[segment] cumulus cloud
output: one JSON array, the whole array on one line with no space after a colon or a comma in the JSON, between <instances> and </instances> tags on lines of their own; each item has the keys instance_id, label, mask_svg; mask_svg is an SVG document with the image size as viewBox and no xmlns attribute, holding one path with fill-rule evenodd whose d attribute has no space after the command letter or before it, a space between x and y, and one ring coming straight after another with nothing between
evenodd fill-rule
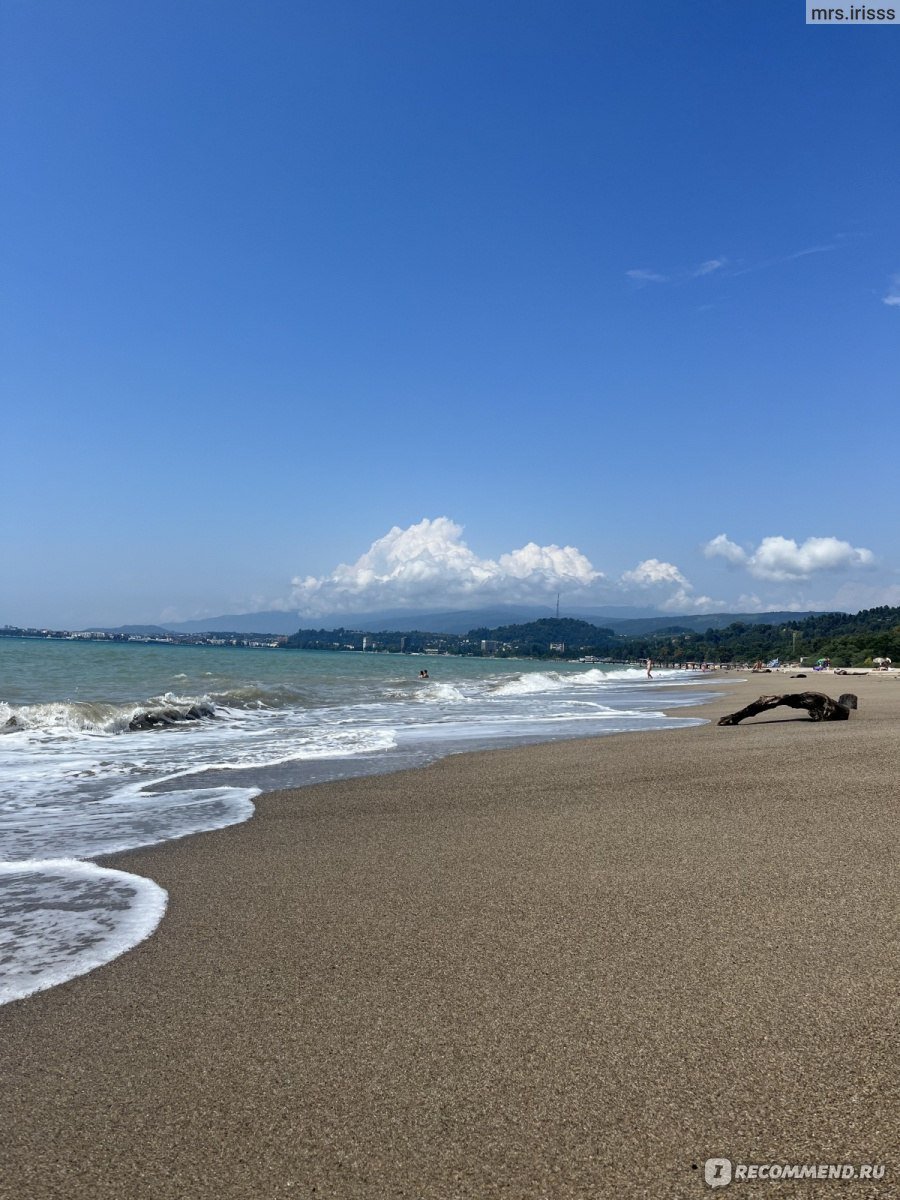
<instances>
[{"instance_id":1,"label":"cumulus cloud","mask_svg":"<svg viewBox=\"0 0 900 1200\"><path fill-rule=\"evenodd\" d=\"M513 579L542 580L547 589L551 589L561 584L584 586L600 578L602 573L595 571L586 557L574 547L541 546L531 542L520 549L501 555L498 561L501 571Z\"/></svg>"},{"instance_id":2,"label":"cumulus cloud","mask_svg":"<svg viewBox=\"0 0 900 1200\"><path fill-rule=\"evenodd\" d=\"M662 583L674 583L686 586L687 581L676 565L653 558L642 562L634 570L623 572L622 579L623 583L644 587Z\"/></svg>"},{"instance_id":3,"label":"cumulus cloud","mask_svg":"<svg viewBox=\"0 0 900 1200\"><path fill-rule=\"evenodd\" d=\"M735 564L741 564L746 561L747 555L743 548L733 542L723 533L710 540L702 549L707 558L722 557Z\"/></svg>"},{"instance_id":4,"label":"cumulus cloud","mask_svg":"<svg viewBox=\"0 0 900 1200\"><path fill-rule=\"evenodd\" d=\"M815 573L844 571L856 567L865 567L874 564L874 555L869 549L853 547L850 543L834 537L811 537L799 545L795 540L778 536L766 536L754 550L748 552L732 541L723 533L705 544L704 551L707 557L722 557L733 564L742 565L755 577L776 582L788 582L805 580Z\"/></svg>"},{"instance_id":5,"label":"cumulus cloud","mask_svg":"<svg viewBox=\"0 0 900 1200\"><path fill-rule=\"evenodd\" d=\"M552 604L558 591L565 594L567 603L646 603L671 614L731 610L750 611L765 608L810 607L799 587L790 587L796 603L757 594L726 602L701 592L674 562L649 557L614 580L607 579L580 550L573 546L527 544L492 557L481 557L465 541L462 528L446 515L391 529L354 562L339 565L327 574L295 577L289 607L307 616L361 612L380 609L454 608L465 609L491 603ZM765 537L756 545L741 546L722 532L703 546L706 558L717 558L757 579L780 585L802 583L812 577L827 579L832 574L875 565L873 552L833 537L811 537L802 542L780 536Z\"/></svg>"},{"instance_id":6,"label":"cumulus cloud","mask_svg":"<svg viewBox=\"0 0 900 1200\"><path fill-rule=\"evenodd\" d=\"M750 571L759 577L779 581L806 579L813 573L824 571L841 571L854 567L871 565L875 560L871 550L854 547L847 542L833 537L811 537L799 545L792 539L776 536L764 538L749 561Z\"/></svg>"},{"instance_id":7,"label":"cumulus cloud","mask_svg":"<svg viewBox=\"0 0 900 1200\"><path fill-rule=\"evenodd\" d=\"M659 602L659 607L666 612L705 612L726 607L725 602L716 600L706 595L697 595L691 584L675 564L652 558L643 561L634 569L623 573L620 582L625 587L653 588L670 587L674 585L675 590L666 598Z\"/></svg>"},{"instance_id":8,"label":"cumulus cloud","mask_svg":"<svg viewBox=\"0 0 900 1200\"><path fill-rule=\"evenodd\" d=\"M331 574L321 577L309 576L292 580L294 605L308 615L330 612L350 612L387 606L399 608L429 606L465 607L489 600L525 603L544 603L558 591L577 592L604 578L581 552L572 546L526 544L495 559L478 557L464 541L462 528L447 517L425 519L404 529L395 526L354 563L339 565Z\"/></svg>"}]
</instances>

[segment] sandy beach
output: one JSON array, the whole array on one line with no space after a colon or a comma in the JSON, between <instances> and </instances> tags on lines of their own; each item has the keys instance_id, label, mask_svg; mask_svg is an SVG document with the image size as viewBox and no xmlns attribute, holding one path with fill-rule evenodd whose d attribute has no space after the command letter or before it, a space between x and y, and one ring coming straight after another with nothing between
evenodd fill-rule
<instances>
[{"instance_id":1,"label":"sandy beach","mask_svg":"<svg viewBox=\"0 0 900 1200\"><path fill-rule=\"evenodd\" d=\"M712 1155L747 1163L887 1163L884 1182L744 1183L733 1187L740 1196L888 1197L900 1189L900 1132L896 1072L900 959L897 913L898 818L896 772L900 685L896 678L812 675L802 682L781 674L710 680L724 695L695 713L711 719L707 726L454 756L423 769L263 796L250 823L105 860L106 864L151 877L169 892L169 909L156 935L103 969L0 1009L0 1197L149 1200L307 1196L342 1198L678 1198L704 1195L703 1164ZM764 693L807 689L859 695L860 708L847 723L818 724L784 707L730 729L714 722Z\"/></svg>"}]
</instances>

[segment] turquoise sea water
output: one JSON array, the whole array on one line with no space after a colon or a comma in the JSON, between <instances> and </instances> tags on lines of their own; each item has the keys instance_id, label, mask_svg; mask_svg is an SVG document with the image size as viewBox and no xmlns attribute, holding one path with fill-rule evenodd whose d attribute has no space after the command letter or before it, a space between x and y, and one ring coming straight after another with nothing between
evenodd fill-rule
<instances>
[{"instance_id":1,"label":"turquoise sea water","mask_svg":"<svg viewBox=\"0 0 900 1200\"><path fill-rule=\"evenodd\" d=\"M509 660L0 638L0 1001L18 998L106 962L153 931L165 908L165 894L150 881L93 865L97 856L241 822L253 815L253 798L262 791L334 778L412 767L456 751L696 723L695 718L663 716L661 689L667 711L705 699L698 677L682 671L656 673L651 682L640 668Z\"/></svg>"}]
</instances>

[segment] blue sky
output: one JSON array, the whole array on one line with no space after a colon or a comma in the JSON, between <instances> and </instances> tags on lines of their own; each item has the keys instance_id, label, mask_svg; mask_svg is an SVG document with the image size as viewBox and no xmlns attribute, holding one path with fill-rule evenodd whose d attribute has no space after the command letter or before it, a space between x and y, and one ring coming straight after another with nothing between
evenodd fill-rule
<instances>
[{"instance_id":1,"label":"blue sky","mask_svg":"<svg viewBox=\"0 0 900 1200\"><path fill-rule=\"evenodd\" d=\"M900 349L900 28L806 27L803 4L509 2L348 2L9 3L2 6L2 150L8 183L0 199L5 278L2 389L7 399L0 459L7 510L0 534L0 623L78 625L182 618L281 606L327 611L527 599L668 606L669 611L900 604L897 464Z\"/></svg>"}]
</instances>

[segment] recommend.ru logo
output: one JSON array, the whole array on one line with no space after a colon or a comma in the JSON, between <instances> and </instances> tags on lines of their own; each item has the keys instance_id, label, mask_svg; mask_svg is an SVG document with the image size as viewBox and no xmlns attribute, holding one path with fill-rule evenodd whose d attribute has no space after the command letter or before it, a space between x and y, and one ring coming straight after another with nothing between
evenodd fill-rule
<instances>
[{"instance_id":1,"label":"recommend.ru logo","mask_svg":"<svg viewBox=\"0 0 900 1200\"><path fill-rule=\"evenodd\" d=\"M734 1163L729 1158L713 1157L706 1160L704 1167L704 1181L711 1189L748 1181L810 1180L841 1181L879 1181L885 1178L886 1164L811 1163L804 1164L775 1162L759 1163Z\"/></svg>"},{"instance_id":2,"label":"recommend.ru logo","mask_svg":"<svg viewBox=\"0 0 900 1200\"><path fill-rule=\"evenodd\" d=\"M706 1160L704 1171L704 1180L711 1188L726 1186L732 1182L732 1162L726 1158L710 1158Z\"/></svg>"}]
</instances>

